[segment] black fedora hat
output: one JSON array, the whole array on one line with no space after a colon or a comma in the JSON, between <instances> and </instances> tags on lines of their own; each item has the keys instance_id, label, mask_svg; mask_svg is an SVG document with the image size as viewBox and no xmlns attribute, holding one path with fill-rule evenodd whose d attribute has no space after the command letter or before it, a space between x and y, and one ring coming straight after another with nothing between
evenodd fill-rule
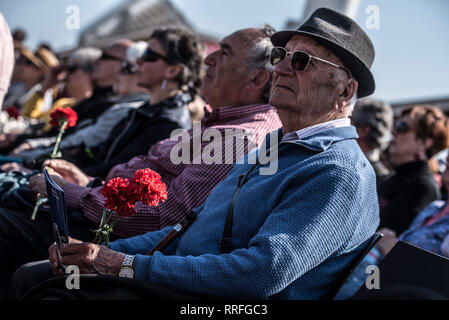
<instances>
[{"instance_id":1,"label":"black fedora hat","mask_svg":"<svg viewBox=\"0 0 449 320\"><path fill-rule=\"evenodd\" d=\"M374 60L375 53L373 44L366 33L363 30L355 21L346 16L328 8L318 8L307 21L296 30L276 32L271 38L273 45L283 47L293 36L301 34L312 38L338 56L359 83L358 96L360 98L371 95L375 89L375 81L370 69Z\"/></svg>"}]
</instances>

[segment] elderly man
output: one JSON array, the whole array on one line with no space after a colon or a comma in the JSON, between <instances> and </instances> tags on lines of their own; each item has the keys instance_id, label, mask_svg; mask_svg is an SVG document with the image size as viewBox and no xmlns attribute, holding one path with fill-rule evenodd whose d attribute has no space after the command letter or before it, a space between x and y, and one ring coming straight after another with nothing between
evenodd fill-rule
<instances>
[{"instance_id":1,"label":"elderly man","mask_svg":"<svg viewBox=\"0 0 449 320\"><path fill-rule=\"evenodd\" d=\"M334 11L322 8L318 10L296 31L287 31L274 34L271 39L276 48L272 49L271 62L276 65L270 101L277 108L284 128L268 136L265 144L257 151L275 153L278 170L273 175L262 175L260 171L270 164L261 163L236 165L225 180L216 187L202 205L194 210L198 217L185 232L168 246L157 246L160 250L145 255L170 232L169 228L128 239L118 240L107 247L84 243L72 243L60 249L61 263L68 265L77 265L82 273L96 273L131 278L149 288L148 292L162 292L159 288L218 297L252 299L318 299L330 297L341 279L377 228L379 219L374 171L358 146L355 128L349 123L350 103L357 91L359 98L371 94L374 89L374 81L369 69L374 57L374 49L368 37L354 21ZM18 272L14 287L24 289L22 278L38 277L38 267L27 266ZM51 265L55 274L63 274L58 264L57 247L50 247ZM108 298L107 292L117 291L89 286L89 297ZM225 47L221 50L225 61L235 51ZM86 277L81 277L81 292L89 281ZM121 284L121 292L125 295L136 291L126 290ZM50 283L57 285L61 278L57 278Z\"/></svg>"},{"instance_id":2,"label":"elderly man","mask_svg":"<svg viewBox=\"0 0 449 320\"><path fill-rule=\"evenodd\" d=\"M202 92L213 111L208 112L198 131L193 130L185 131L191 143L196 136L205 134L208 129L219 133L224 139L211 140L202 139L201 146L202 150L221 150L220 161L212 163L183 163L175 165L172 160L172 149L178 145L178 140L166 140L154 145L146 156L139 156L124 164L118 165L109 172L108 179L115 177L131 178L138 169L149 168L158 172L167 184L168 198L165 203L157 207L151 207L139 204L134 216L119 220L114 229L115 236L127 237L140 234L172 225L180 220L193 209L199 206L218 183L223 180L232 168L240 150L235 149L230 162L225 161L228 156L226 143L222 143L229 131L240 130L248 139L247 147L261 144L268 133L281 127L281 123L274 107L268 105L269 85L273 69L269 62L269 57L272 47L269 39L274 29L268 27L261 29L246 29L238 31L220 41L221 49L209 55L204 62L210 67L202 86ZM50 216L44 212L38 214L36 221L30 221L29 215L2 209L0 215L0 268L1 277L8 277L23 263L48 257L47 249L54 240L51 230ZM65 161L51 161L47 164L67 180L55 175L54 178L65 190L67 206L71 210L68 215L71 235L85 241L91 241L94 235L90 230L98 226L102 215L104 198L101 192L102 186L91 187L96 180L89 182L89 178L77 168ZM40 192L45 192L44 177L40 176L30 180L30 186ZM236 146L241 144L245 147L244 136L235 135L233 139ZM6 279L2 282L0 277L0 288L5 285ZM12 251L8 249L13 247L22 249Z\"/></svg>"}]
</instances>

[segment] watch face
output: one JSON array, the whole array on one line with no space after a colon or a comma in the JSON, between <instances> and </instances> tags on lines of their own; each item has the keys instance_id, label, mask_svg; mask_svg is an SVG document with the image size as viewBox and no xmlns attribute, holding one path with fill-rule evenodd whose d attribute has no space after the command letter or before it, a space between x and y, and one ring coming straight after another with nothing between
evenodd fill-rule
<instances>
[{"instance_id":1,"label":"watch face","mask_svg":"<svg viewBox=\"0 0 449 320\"><path fill-rule=\"evenodd\" d=\"M132 268L128 267L124 267L120 269L119 275L120 277L133 278L134 276L134 272Z\"/></svg>"}]
</instances>

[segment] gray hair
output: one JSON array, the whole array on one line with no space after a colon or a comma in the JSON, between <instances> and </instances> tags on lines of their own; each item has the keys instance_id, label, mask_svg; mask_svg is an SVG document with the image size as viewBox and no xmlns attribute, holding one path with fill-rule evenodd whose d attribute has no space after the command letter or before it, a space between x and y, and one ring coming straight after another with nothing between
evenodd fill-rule
<instances>
[{"instance_id":1,"label":"gray hair","mask_svg":"<svg viewBox=\"0 0 449 320\"><path fill-rule=\"evenodd\" d=\"M371 128L367 138L368 142L372 147L384 150L388 145L391 139L391 132L393 124L394 115L391 106L386 102L369 98L365 98L357 101L352 117L353 124L357 127L361 127L367 125Z\"/></svg>"},{"instance_id":2,"label":"gray hair","mask_svg":"<svg viewBox=\"0 0 449 320\"><path fill-rule=\"evenodd\" d=\"M84 71L89 73L93 71L95 62L101 57L102 51L96 48L82 48L77 50L70 54L67 61L68 65L78 64Z\"/></svg>"},{"instance_id":3,"label":"gray hair","mask_svg":"<svg viewBox=\"0 0 449 320\"><path fill-rule=\"evenodd\" d=\"M249 66L253 68L265 70L270 73L270 77L266 87L263 93L263 97L264 101L268 102L270 95L271 88L273 76L274 66L270 62L270 58L271 52L274 47L270 40L271 36L275 33L275 29L266 23L262 28L259 29L263 36L256 39L255 42L249 52L248 56L248 60Z\"/></svg>"}]
</instances>

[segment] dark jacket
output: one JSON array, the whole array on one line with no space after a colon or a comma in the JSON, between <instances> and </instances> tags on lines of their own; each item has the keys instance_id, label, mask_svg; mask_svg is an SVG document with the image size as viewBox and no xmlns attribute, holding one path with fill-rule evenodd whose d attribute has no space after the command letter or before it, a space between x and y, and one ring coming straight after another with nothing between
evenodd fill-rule
<instances>
[{"instance_id":1,"label":"dark jacket","mask_svg":"<svg viewBox=\"0 0 449 320\"><path fill-rule=\"evenodd\" d=\"M435 180L426 161L416 161L418 162L407 163L395 168L395 174L386 179L378 188L378 192L380 204L380 228L385 227L393 230L399 234L408 229L413 220L421 210L422 210L430 203L440 198L440 193Z\"/></svg>"},{"instance_id":2,"label":"dark jacket","mask_svg":"<svg viewBox=\"0 0 449 320\"><path fill-rule=\"evenodd\" d=\"M118 98L113 91L113 87L102 87L96 86L93 91L90 97L79 102L73 109L77 112L78 118L77 125L74 130L70 130L71 132L79 128L84 127L92 123L106 110L113 105L117 103Z\"/></svg>"},{"instance_id":3,"label":"dark jacket","mask_svg":"<svg viewBox=\"0 0 449 320\"><path fill-rule=\"evenodd\" d=\"M170 137L172 131L179 128L190 129L191 125L191 121L187 105L192 100L190 94L180 94L165 100L155 105L146 104L135 110L131 110L127 118L114 127L109 139L99 147L92 150L92 154L96 157L97 163L84 168L85 173L92 176L104 178L112 167L118 164L126 162L136 156L146 154L153 144Z\"/></svg>"}]
</instances>

